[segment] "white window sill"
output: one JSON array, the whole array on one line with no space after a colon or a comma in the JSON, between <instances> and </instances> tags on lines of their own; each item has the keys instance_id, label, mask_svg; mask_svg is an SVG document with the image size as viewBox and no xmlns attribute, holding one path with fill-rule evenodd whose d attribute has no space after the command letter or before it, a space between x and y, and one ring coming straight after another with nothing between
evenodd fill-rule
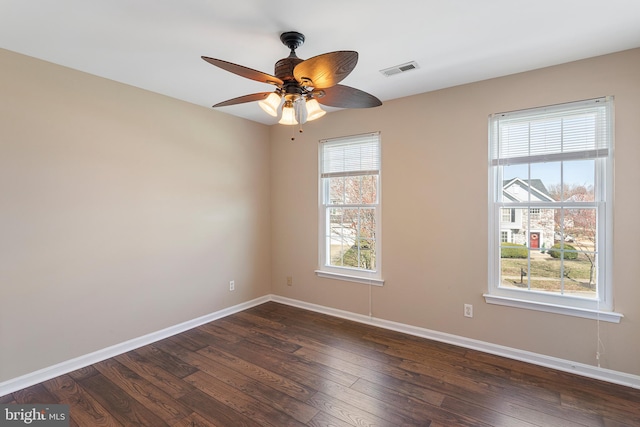
<instances>
[{"instance_id":1,"label":"white window sill","mask_svg":"<svg viewBox=\"0 0 640 427\"><path fill-rule=\"evenodd\" d=\"M361 283L369 285L379 286L383 286L385 280L374 278L364 277L345 274L320 270L315 270L316 275L319 277L340 280Z\"/></svg>"},{"instance_id":2,"label":"white window sill","mask_svg":"<svg viewBox=\"0 0 640 427\"><path fill-rule=\"evenodd\" d=\"M485 301L490 304L494 304L512 307L534 310L584 318L597 320L614 323L620 323L623 314L609 311L603 311L574 307L516 299L508 297L484 294Z\"/></svg>"}]
</instances>

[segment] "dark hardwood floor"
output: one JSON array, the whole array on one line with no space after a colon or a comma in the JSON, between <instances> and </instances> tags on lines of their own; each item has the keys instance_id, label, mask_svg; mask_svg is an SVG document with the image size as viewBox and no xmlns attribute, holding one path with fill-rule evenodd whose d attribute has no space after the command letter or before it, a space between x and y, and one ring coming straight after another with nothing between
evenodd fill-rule
<instances>
[{"instance_id":1,"label":"dark hardwood floor","mask_svg":"<svg viewBox=\"0 0 640 427\"><path fill-rule=\"evenodd\" d=\"M270 302L210 323L186 332L0 398L0 403L69 403L72 426L210 426L226 427L247 426L523 426L640 426L640 390L614 385L453 346L414 337L292 307Z\"/></svg>"}]
</instances>

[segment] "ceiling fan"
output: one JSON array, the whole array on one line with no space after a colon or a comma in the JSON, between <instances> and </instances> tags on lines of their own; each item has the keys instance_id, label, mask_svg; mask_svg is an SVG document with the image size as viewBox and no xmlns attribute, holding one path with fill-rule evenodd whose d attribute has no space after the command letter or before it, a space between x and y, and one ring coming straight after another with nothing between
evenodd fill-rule
<instances>
[{"instance_id":1,"label":"ceiling fan","mask_svg":"<svg viewBox=\"0 0 640 427\"><path fill-rule=\"evenodd\" d=\"M276 62L274 76L250 68L218 59L202 56L203 59L213 65L246 78L273 85L277 88L272 92L262 92L242 96L215 104L214 108L256 101L264 111L277 118L281 114L280 124L290 125L301 124L318 118L326 114L319 104L332 107L347 108L367 108L382 105L381 101L374 96L358 89L338 84L355 68L358 58L358 53L354 51L336 51L323 54L304 60L297 57L295 50L305 42L304 34L292 31L280 34L280 41L291 50L289 56Z\"/></svg>"}]
</instances>

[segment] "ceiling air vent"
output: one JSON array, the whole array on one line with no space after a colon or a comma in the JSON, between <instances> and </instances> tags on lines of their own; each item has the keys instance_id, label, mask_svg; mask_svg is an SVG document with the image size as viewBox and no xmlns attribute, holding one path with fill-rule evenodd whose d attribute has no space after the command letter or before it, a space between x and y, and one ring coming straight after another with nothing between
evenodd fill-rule
<instances>
[{"instance_id":1,"label":"ceiling air vent","mask_svg":"<svg viewBox=\"0 0 640 427\"><path fill-rule=\"evenodd\" d=\"M405 72L419 68L418 64L414 61L412 61L407 63L391 67L386 69L380 70L380 71L384 76L388 77Z\"/></svg>"}]
</instances>

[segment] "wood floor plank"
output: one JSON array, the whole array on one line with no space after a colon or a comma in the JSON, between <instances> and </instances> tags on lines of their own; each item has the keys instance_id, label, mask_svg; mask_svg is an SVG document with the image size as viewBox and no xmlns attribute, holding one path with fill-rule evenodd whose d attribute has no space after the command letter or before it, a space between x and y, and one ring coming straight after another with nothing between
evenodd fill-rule
<instances>
[{"instance_id":1,"label":"wood floor plank","mask_svg":"<svg viewBox=\"0 0 640 427\"><path fill-rule=\"evenodd\" d=\"M193 413L176 423L171 426L173 427L226 427L220 424L215 424L197 413L193 411Z\"/></svg>"},{"instance_id":2,"label":"wood floor plank","mask_svg":"<svg viewBox=\"0 0 640 427\"><path fill-rule=\"evenodd\" d=\"M202 325L197 328L198 330L207 334L212 337L208 339L214 339L213 343L208 344L210 345L215 345L219 342L231 343L235 343L241 340L243 338L233 334L229 334L228 330L218 326L216 322L212 322L207 324Z\"/></svg>"},{"instance_id":3,"label":"wood floor plank","mask_svg":"<svg viewBox=\"0 0 640 427\"><path fill-rule=\"evenodd\" d=\"M381 351L372 351L356 346L350 346L349 349L336 348L335 344L335 338L328 344L326 334L322 334L320 339L310 337L308 332L304 329L296 329L294 325L293 327L278 328L270 327L266 329L262 329L263 332L270 335L276 339L294 342L301 348L312 349L322 353L354 363L362 365L371 366L379 364L387 366L390 365L398 366L405 360L399 357L389 355ZM249 318L242 313L238 313L238 315L242 314L244 318ZM260 324L256 321L254 321L256 326ZM296 326L300 326L299 322Z\"/></svg>"},{"instance_id":4,"label":"wood floor plank","mask_svg":"<svg viewBox=\"0 0 640 427\"><path fill-rule=\"evenodd\" d=\"M166 422L132 397L123 390L102 375L95 375L79 381L80 385L114 417L125 427L138 425L145 426L154 426L159 427L170 426Z\"/></svg>"},{"instance_id":5,"label":"wood floor plank","mask_svg":"<svg viewBox=\"0 0 640 427\"><path fill-rule=\"evenodd\" d=\"M213 424L225 427L229 426L238 427L264 427L250 418L240 413L223 403L211 397L195 387L194 390L186 395L177 400L191 407L194 411Z\"/></svg>"},{"instance_id":6,"label":"wood floor plank","mask_svg":"<svg viewBox=\"0 0 640 427\"><path fill-rule=\"evenodd\" d=\"M212 347L207 347L197 353L221 365L242 373L247 376L294 398L302 402L308 400L317 390L292 380L285 376L277 374L270 370L262 368L230 354Z\"/></svg>"},{"instance_id":7,"label":"wood floor plank","mask_svg":"<svg viewBox=\"0 0 640 427\"><path fill-rule=\"evenodd\" d=\"M604 382L392 331L273 302L268 302L197 327L191 330L1 397L0 404L61 403L70 405L71 427L127 427L131 426L216 427L313 426L317 427L420 426L440 427L463 426L550 427L640 427L640 390Z\"/></svg>"},{"instance_id":8,"label":"wood floor plank","mask_svg":"<svg viewBox=\"0 0 640 427\"><path fill-rule=\"evenodd\" d=\"M562 399L563 407L568 407L576 409L582 413L599 414L611 422L626 423L633 426L640 426L640 395L636 401L625 401L624 405L619 400L607 395L592 392L588 393L577 391L572 394L563 394ZM610 401L615 399L615 404Z\"/></svg>"},{"instance_id":9,"label":"wood floor plank","mask_svg":"<svg viewBox=\"0 0 640 427\"><path fill-rule=\"evenodd\" d=\"M385 385L390 383L392 378L405 382L411 383L418 386L429 386L434 390L438 391L439 386L445 382L446 378L440 377L435 377L418 373L414 373L391 366L387 366L377 365L373 370L366 366L362 366L333 357L324 353L320 353L310 349L301 349L295 353L305 360L335 369L339 371L355 375L360 379L364 379L376 384ZM484 392L485 390L481 384L477 384L470 381L468 386L473 388L474 392Z\"/></svg>"},{"instance_id":10,"label":"wood floor plank","mask_svg":"<svg viewBox=\"0 0 640 427\"><path fill-rule=\"evenodd\" d=\"M357 390L352 387L345 387L335 383L334 388L322 392L353 407L397 425L412 425L416 423L421 424L430 422L430 418L427 410L427 405L416 403L405 405L399 399L395 401L379 394L373 393L369 393Z\"/></svg>"},{"instance_id":11,"label":"wood floor plank","mask_svg":"<svg viewBox=\"0 0 640 427\"><path fill-rule=\"evenodd\" d=\"M254 372L254 369L238 371L199 353L189 353L187 361L197 367L199 371L196 375L202 372L212 377L265 404L269 405L303 423L307 422L317 414L317 410L297 398L302 397L306 402L314 391L308 390L287 380L284 384L272 381L273 375L255 380L242 372ZM295 394L294 398L285 392ZM184 379L189 382L189 378Z\"/></svg>"},{"instance_id":12,"label":"wood floor plank","mask_svg":"<svg viewBox=\"0 0 640 427\"><path fill-rule=\"evenodd\" d=\"M361 332L353 329L353 322L342 319L340 323L336 325L332 322L326 323L322 321L302 321L296 318L286 319L287 330L292 333L299 334L314 339L318 341L331 343L331 346L335 348L356 353L368 353L373 357L377 356L376 352L382 352L387 348L386 345L369 340L362 339ZM335 333L336 329L340 331L340 335Z\"/></svg>"},{"instance_id":13,"label":"wood floor plank","mask_svg":"<svg viewBox=\"0 0 640 427\"><path fill-rule=\"evenodd\" d=\"M13 394L14 400L10 403L15 404L66 404L66 402L60 402L57 397L46 389L42 383L41 383L17 392ZM69 423L70 427L77 427L77 422L73 419L69 419Z\"/></svg>"},{"instance_id":14,"label":"wood floor plank","mask_svg":"<svg viewBox=\"0 0 640 427\"><path fill-rule=\"evenodd\" d=\"M305 361L289 353L284 353L245 341L239 341L238 343L232 344L220 344L216 347L228 352L236 355L240 358L265 369L270 370L280 375L288 377L294 381L317 390L321 388L323 383L328 382L336 382L348 386L354 383L358 378L358 376L343 372L318 364Z\"/></svg>"},{"instance_id":15,"label":"wood floor plank","mask_svg":"<svg viewBox=\"0 0 640 427\"><path fill-rule=\"evenodd\" d=\"M353 427L354 424L346 422L342 420L332 416L320 410L317 415L307 424L310 427Z\"/></svg>"},{"instance_id":16,"label":"wood floor plank","mask_svg":"<svg viewBox=\"0 0 640 427\"><path fill-rule=\"evenodd\" d=\"M276 319L271 319L266 317L253 314L247 311L235 313L234 318L240 319L246 323L249 324L262 331L266 331L270 329L277 331L282 331L286 329L286 326Z\"/></svg>"},{"instance_id":17,"label":"wood floor plank","mask_svg":"<svg viewBox=\"0 0 640 427\"><path fill-rule=\"evenodd\" d=\"M163 369L159 366L135 352L131 351L117 356L114 359L126 366L151 383L176 399L190 392L194 389L191 385L183 381L179 378Z\"/></svg>"},{"instance_id":18,"label":"wood floor plank","mask_svg":"<svg viewBox=\"0 0 640 427\"><path fill-rule=\"evenodd\" d=\"M198 328L194 328L177 335L168 338L168 340L177 342L184 347L189 350L194 352L209 345L215 345L216 339L212 336L203 331Z\"/></svg>"},{"instance_id":19,"label":"wood floor plank","mask_svg":"<svg viewBox=\"0 0 640 427\"><path fill-rule=\"evenodd\" d=\"M81 426L112 427L123 427L123 425L116 419L98 402L94 398L78 385L76 381L69 375L60 376L44 382L43 385L51 394L56 396L59 402L70 405L70 416Z\"/></svg>"},{"instance_id":20,"label":"wood floor plank","mask_svg":"<svg viewBox=\"0 0 640 427\"><path fill-rule=\"evenodd\" d=\"M181 359L175 357L161 350L156 344L152 345L148 345L134 350L134 352L141 356L150 360L155 364L164 370L179 378L183 378L195 372L197 369L184 363Z\"/></svg>"},{"instance_id":21,"label":"wood floor plank","mask_svg":"<svg viewBox=\"0 0 640 427\"><path fill-rule=\"evenodd\" d=\"M492 377L487 373L480 375L475 375L470 371L463 371L459 370L453 365L447 369L446 365L436 365L432 363L426 364L418 364L414 362L406 362L400 366L407 371L426 379L433 384L441 383L448 390L454 390L461 395L468 395L472 398L479 394L485 395L489 397L496 395L502 395L509 396L509 390L513 387L510 381L500 377ZM527 395L529 399L535 396L535 400L541 402L550 402L556 405L560 403L560 395L556 390L548 389L544 389L532 386L527 389Z\"/></svg>"},{"instance_id":22,"label":"wood floor plank","mask_svg":"<svg viewBox=\"0 0 640 427\"><path fill-rule=\"evenodd\" d=\"M560 406L560 397L558 392L552 389L544 389L537 386L528 386L526 396L521 396L522 384L516 385L501 373L496 374L495 370L489 368L487 372L478 372L478 366L471 369L461 369L457 361L453 360L449 363L441 360L437 362L419 363L412 361L407 361L399 365L411 372L418 373L428 379L428 387L436 389L445 394L453 396L472 405L476 403L497 414L511 416L529 411L532 415L526 418L526 422L531 422L544 417L537 415L542 411L550 411L550 415L562 419L587 418L586 423L599 422L592 417L588 417L565 410L557 410Z\"/></svg>"},{"instance_id":23,"label":"wood floor plank","mask_svg":"<svg viewBox=\"0 0 640 427\"><path fill-rule=\"evenodd\" d=\"M309 403L317 408L321 411L354 426L367 426L396 427L405 423L398 424L397 420L390 421L370 413L358 407L352 405L337 398L321 392L319 392L310 399ZM423 425L429 425L430 421L426 421Z\"/></svg>"},{"instance_id":24,"label":"wood floor plank","mask_svg":"<svg viewBox=\"0 0 640 427\"><path fill-rule=\"evenodd\" d=\"M14 402L15 401L12 394L6 394L8 395L0 396L0 404L10 404Z\"/></svg>"},{"instance_id":25,"label":"wood floor plank","mask_svg":"<svg viewBox=\"0 0 640 427\"><path fill-rule=\"evenodd\" d=\"M277 349L282 352L288 353L292 353L299 349L300 346L289 341L276 338L271 335L256 330L251 322L245 321L241 318L233 316L221 319L218 324L229 331L243 337L245 340L254 344Z\"/></svg>"},{"instance_id":26,"label":"wood floor plank","mask_svg":"<svg viewBox=\"0 0 640 427\"><path fill-rule=\"evenodd\" d=\"M227 406L264 426L271 426L275 427L288 426L304 426L304 424L297 421L293 418L271 406L264 404L252 396L236 392L234 388L203 372L199 371L185 378L185 380L193 385L209 396Z\"/></svg>"},{"instance_id":27,"label":"wood floor plank","mask_svg":"<svg viewBox=\"0 0 640 427\"><path fill-rule=\"evenodd\" d=\"M57 404L59 400L45 388L42 383L24 389L13 393L15 401L19 404L48 404L46 403Z\"/></svg>"},{"instance_id":28,"label":"wood floor plank","mask_svg":"<svg viewBox=\"0 0 640 427\"><path fill-rule=\"evenodd\" d=\"M171 396L144 379L131 370L114 359L108 359L93 366L103 375L129 395L161 418L169 424L173 424L189 415L192 411L187 407L175 401Z\"/></svg>"},{"instance_id":29,"label":"wood floor plank","mask_svg":"<svg viewBox=\"0 0 640 427\"><path fill-rule=\"evenodd\" d=\"M80 380L99 373L93 366L94 365L90 365L68 373L67 375L68 375L75 380Z\"/></svg>"},{"instance_id":30,"label":"wood floor plank","mask_svg":"<svg viewBox=\"0 0 640 427\"><path fill-rule=\"evenodd\" d=\"M399 401L408 404L414 404L418 405L425 404L431 405L436 407L441 405L446 395L428 388L405 382L393 378L389 378L387 383L383 385L371 382L361 378L350 387L351 388L379 399L386 399L392 401Z\"/></svg>"},{"instance_id":31,"label":"wood floor plank","mask_svg":"<svg viewBox=\"0 0 640 427\"><path fill-rule=\"evenodd\" d=\"M493 426L497 426L506 425L516 427L542 427L546 426L563 427L579 427L583 424L576 423L541 412L537 411L527 410L521 407L515 408L507 415L499 411L487 408L486 405L477 405L447 396L444 400L441 407L449 412L470 417L478 420Z\"/></svg>"}]
</instances>

